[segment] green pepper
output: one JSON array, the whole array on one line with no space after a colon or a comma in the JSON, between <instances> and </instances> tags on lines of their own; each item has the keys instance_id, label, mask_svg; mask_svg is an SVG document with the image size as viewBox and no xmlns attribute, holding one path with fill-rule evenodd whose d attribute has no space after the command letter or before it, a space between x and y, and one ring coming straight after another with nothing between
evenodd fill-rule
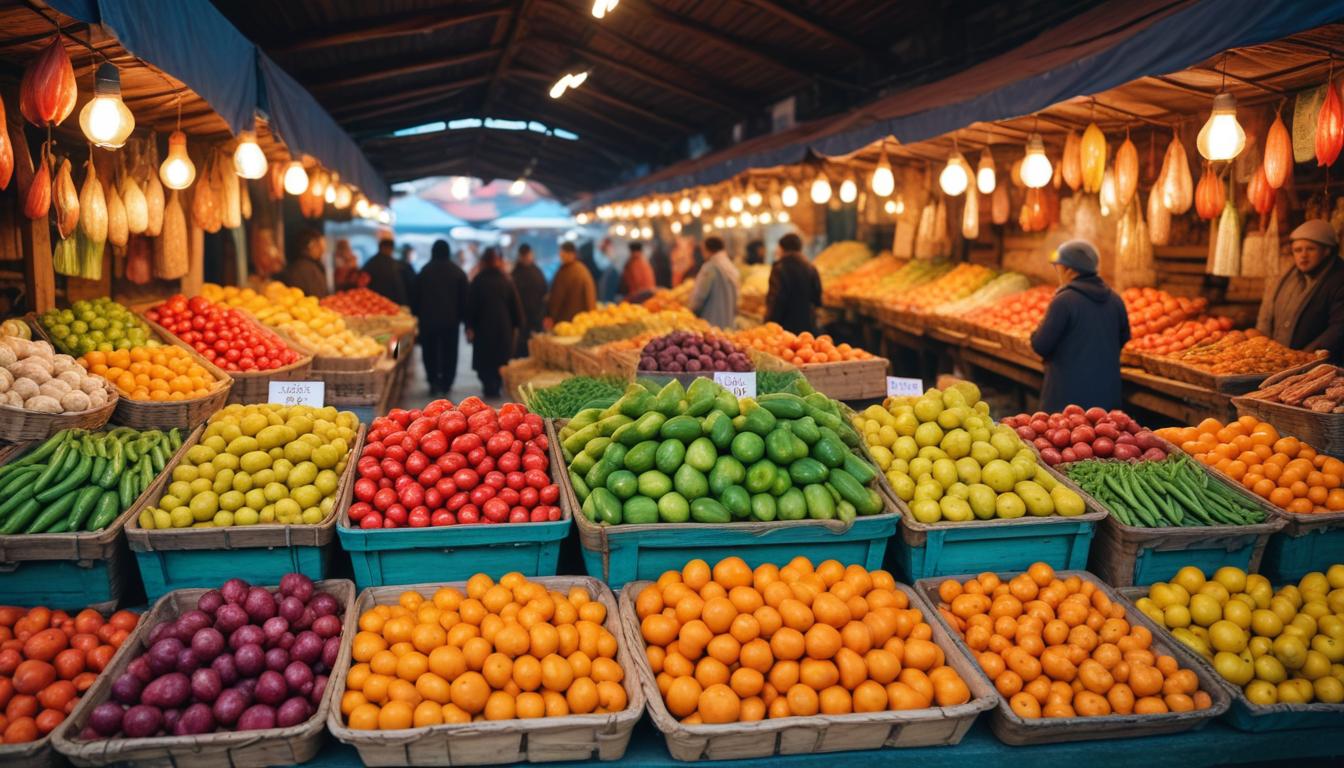
<instances>
[{"instance_id":1,"label":"green pepper","mask_svg":"<svg viewBox=\"0 0 1344 768\"><path fill-rule=\"evenodd\" d=\"M67 519L68 523L67 530L82 530L85 522L95 508L97 501L101 498L103 489L94 485L89 485L79 491L79 495Z\"/></svg>"},{"instance_id":2,"label":"green pepper","mask_svg":"<svg viewBox=\"0 0 1344 768\"><path fill-rule=\"evenodd\" d=\"M119 512L117 495L115 491L108 490L103 493L98 502L93 516L88 525L87 531L98 531L110 524L116 517Z\"/></svg>"}]
</instances>

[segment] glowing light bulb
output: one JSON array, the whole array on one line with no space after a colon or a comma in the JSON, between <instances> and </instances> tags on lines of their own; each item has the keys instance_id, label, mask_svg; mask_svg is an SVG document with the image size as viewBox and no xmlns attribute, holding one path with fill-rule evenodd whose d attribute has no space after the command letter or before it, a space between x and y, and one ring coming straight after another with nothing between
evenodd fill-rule
<instances>
[{"instance_id":1,"label":"glowing light bulb","mask_svg":"<svg viewBox=\"0 0 1344 768\"><path fill-rule=\"evenodd\" d=\"M786 211L781 211L778 215L778 222L782 224L788 223L790 220L790 214Z\"/></svg>"},{"instance_id":2,"label":"glowing light bulb","mask_svg":"<svg viewBox=\"0 0 1344 768\"><path fill-rule=\"evenodd\" d=\"M354 202L352 211L354 215L360 218L367 218L369 211L369 204L366 198L361 197Z\"/></svg>"},{"instance_id":3,"label":"glowing light bulb","mask_svg":"<svg viewBox=\"0 0 1344 768\"><path fill-rule=\"evenodd\" d=\"M1198 134L1196 142L1197 148L1202 156L1211 161L1221 161L1230 160L1238 156L1245 147L1246 139L1245 133L1236 116L1236 100L1232 94L1224 92L1214 97L1211 115Z\"/></svg>"},{"instance_id":4,"label":"glowing light bulb","mask_svg":"<svg viewBox=\"0 0 1344 768\"><path fill-rule=\"evenodd\" d=\"M585 212L579 212L575 217L577 224L584 225L588 223L590 219L589 214Z\"/></svg>"},{"instance_id":5,"label":"glowing light bulb","mask_svg":"<svg viewBox=\"0 0 1344 768\"><path fill-rule=\"evenodd\" d=\"M870 179L870 187L874 193L880 197L888 197L894 191L895 183L894 175L886 153L883 151L881 158Z\"/></svg>"},{"instance_id":6,"label":"glowing light bulb","mask_svg":"<svg viewBox=\"0 0 1344 768\"><path fill-rule=\"evenodd\" d=\"M1104 173L1102 183L1099 194L1099 199L1100 209L1103 216L1107 215L1118 207L1118 199L1114 175L1111 168L1107 168Z\"/></svg>"},{"instance_id":7,"label":"glowing light bulb","mask_svg":"<svg viewBox=\"0 0 1344 768\"><path fill-rule=\"evenodd\" d=\"M107 148L121 148L135 127L135 118L122 101L119 72L115 65L104 63L98 67L95 84L95 95L80 111L79 123L84 135L96 146Z\"/></svg>"},{"instance_id":8,"label":"glowing light bulb","mask_svg":"<svg viewBox=\"0 0 1344 768\"><path fill-rule=\"evenodd\" d=\"M673 212L673 205L669 197L662 200L660 208L661 212L664 217L671 216Z\"/></svg>"},{"instance_id":9,"label":"glowing light bulb","mask_svg":"<svg viewBox=\"0 0 1344 768\"><path fill-rule=\"evenodd\" d=\"M233 157L233 163L235 172L239 177L249 179L260 179L267 173L268 163L264 153L256 142L255 134L250 131L244 131L239 134Z\"/></svg>"},{"instance_id":10,"label":"glowing light bulb","mask_svg":"<svg viewBox=\"0 0 1344 768\"><path fill-rule=\"evenodd\" d=\"M344 209L350 206L353 196L353 191L349 185L343 183L338 186L335 197L334 205L339 209Z\"/></svg>"},{"instance_id":11,"label":"glowing light bulb","mask_svg":"<svg viewBox=\"0 0 1344 768\"><path fill-rule=\"evenodd\" d=\"M309 177L300 161L291 161L284 174L283 181L285 191L292 195L300 195L307 191L310 183Z\"/></svg>"},{"instance_id":12,"label":"glowing light bulb","mask_svg":"<svg viewBox=\"0 0 1344 768\"><path fill-rule=\"evenodd\" d=\"M897 216L904 214L906 208L903 196L898 196L895 204L895 208L894 212Z\"/></svg>"},{"instance_id":13,"label":"glowing light bulb","mask_svg":"<svg viewBox=\"0 0 1344 768\"><path fill-rule=\"evenodd\" d=\"M713 208L714 202L713 198L709 194L708 192L703 192L699 201L702 210L709 210Z\"/></svg>"},{"instance_id":14,"label":"glowing light bulb","mask_svg":"<svg viewBox=\"0 0 1344 768\"><path fill-rule=\"evenodd\" d=\"M759 217L759 223L762 225L768 225L772 223L773 219L773 215L771 211L766 211L761 213Z\"/></svg>"},{"instance_id":15,"label":"glowing light bulb","mask_svg":"<svg viewBox=\"0 0 1344 768\"><path fill-rule=\"evenodd\" d=\"M553 99L558 99L568 90L576 89L586 81L588 75L587 71L575 73L567 73L562 76L553 84L549 90L549 96Z\"/></svg>"},{"instance_id":16,"label":"glowing light bulb","mask_svg":"<svg viewBox=\"0 0 1344 768\"><path fill-rule=\"evenodd\" d=\"M989 150L985 149L981 155L976 176L976 183L978 191L982 194L989 195L995 190L997 182L993 159Z\"/></svg>"},{"instance_id":17,"label":"glowing light bulb","mask_svg":"<svg viewBox=\"0 0 1344 768\"><path fill-rule=\"evenodd\" d=\"M814 204L825 204L830 200L832 193L830 182L823 173L818 173L811 186L810 191L810 198Z\"/></svg>"},{"instance_id":18,"label":"glowing light bulb","mask_svg":"<svg viewBox=\"0 0 1344 768\"><path fill-rule=\"evenodd\" d=\"M740 220L743 227L748 227L754 226L756 222L755 216L750 212L745 212L741 214Z\"/></svg>"},{"instance_id":19,"label":"glowing light bulb","mask_svg":"<svg viewBox=\"0 0 1344 768\"><path fill-rule=\"evenodd\" d=\"M1044 151L1043 141L1038 133L1032 133L1029 138L1026 148L1026 154L1022 162L1020 173L1024 185L1030 188L1041 188L1050 183L1053 175L1053 166Z\"/></svg>"},{"instance_id":20,"label":"glowing light bulb","mask_svg":"<svg viewBox=\"0 0 1344 768\"><path fill-rule=\"evenodd\" d=\"M615 10L620 0L595 0L592 6L591 11L593 18L602 19L608 14Z\"/></svg>"},{"instance_id":21,"label":"glowing light bulb","mask_svg":"<svg viewBox=\"0 0 1344 768\"><path fill-rule=\"evenodd\" d=\"M728 205L729 205L729 209L735 213L742 211L744 206L743 199L736 193L730 197Z\"/></svg>"},{"instance_id":22,"label":"glowing light bulb","mask_svg":"<svg viewBox=\"0 0 1344 768\"><path fill-rule=\"evenodd\" d=\"M653 235L653 231L651 225L645 225L640 231L641 238L646 240L651 239Z\"/></svg>"},{"instance_id":23,"label":"glowing light bulb","mask_svg":"<svg viewBox=\"0 0 1344 768\"><path fill-rule=\"evenodd\" d=\"M626 235L627 229L623 223L619 223L613 228L613 232L619 237L623 237Z\"/></svg>"},{"instance_id":24,"label":"glowing light bulb","mask_svg":"<svg viewBox=\"0 0 1344 768\"><path fill-rule=\"evenodd\" d=\"M642 218L645 212L645 208L642 202L636 201L631 207L631 213L634 218Z\"/></svg>"},{"instance_id":25,"label":"glowing light bulb","mask_svg":"<svg viewBox=\"0 0 1344 768\"><path fill-rule=\"evenodd\" d=\"M730 215L726 217L725 222L726 227L730 228L734 228L738 225L738 221L736 216L730 214Z\"/></svg>"},{"instance_id":26,"label":"glowing light bulb","mask_svg":"<svg viewBox=\"0 0 1344 768\"><path fill-rule=\"evenodd\" d=\"M168 154L159 170L161 180L164 186L170 189L178 190L185 189L192 184L196 176L196 169L187 152L185 135L181 130L173 132L170 136Z\"/></svg>"},{"instance_id":27,"label":"glowing light bulb","mask_svg":"<svg viewBox=\"0 0 1344 768\"><path fill-rule=\"evenodd\" d=\"M670 228L673 234L680 234L682 230L682 222L673 220L670 225Z\"/></svg>"},{"instance_id":28,"label":"glowing light bulb","mask_svg":"<svg viewBox=\"0 0 1344 768\"><path fill-rule=\"evenodd\" d=\"M689 197L683 196L679 201L677 205L677 212L682 215L685 215L691 212L692 203Z\"/></svg>"},{"instance_id":29,"label":"glowing light bulb","mask_svg":"<svg viewBox=\"0 0 1344 768\"><path fill-rule=\"evenodd\" d=\"M761 206L762 196L760 192L753 187L750 187L747 193L746 202L748 206L753 208Z\"/></svg>"},{"instance_id":30,"label":"glowing light bulb","mask_svg":"<svg viewBox=\"0 0 1344 768\"><path fill-rule=\"evenodd\" d=\"M781 203L786 207L792 208L797 204L799 197L797 188L790 182L781 191Z\"/></svg>"},{"instance_id":31,"label":"glowing light bulb","mask_svg":"<svg viewBox=\"0 0 1344 768\"><path fill-rule=\"evenodd\" d=\"M702 209L699 203L696 202L691 204L690 211L692 216L698 217L702 214Z\"/></svg>"},{"instance_id":32,"label":"glowing light bulb","mask_svg":"<svg viewBox=\"0 0 1344 768\"><path fill-rule=\"evenodd\" d=\"M725 224L723 216L715 216L712 221L713 226L717 228L723 228Z\"/></svg>"},{"instance_id":33,"label":"glowing light bulb","mask_svg":"<svg viewBox=\"0 0 1344 768\"><path fill-rule=\"evenodd\" d=\"M889 215L896 215L896 202L892 200L887 200L884 204L884 211Z\"/></svg>"},{"instance_id":34,"label":"glowing light bulb","mask_svg":"<svg viewBox=\"0 0 1344 768\"><path fill-rule=\"evenodd\" d=\"M450 195L457 200L464 200L470 193L471 182L469 178L461 176L453 178L450 183Z\"/></svg>"},{"instance_id":35,"label":"glowing light bulb","mask_svg":"<svg viewBox=\"0 0 1344 768\"><path fill-rule=\"evenodd\" d=\"M336 189L336 185L332 184L328 184L324 193L323 198L326 203L331 204L335 203L337 194Z\"/></svg>"},{"instance_id":36,"label":"glowing light bulb","mask_svg":"<svg viewBox=\"0 0 1344 768\"><path fill-rule=\"evenodd\" d=\"M851 173L842 182L839 189L839 198L842 203L851 203L856 200L858 190L857 183Z\"/></svg>"},{"instance_id":37,"label":"glowing light bulb","mask_svg":"<svg viewBox=\"0 0 1344 768\"><path fill-rule=\"evenodd\" d=\"M954 197L963 194L969 185L969 176L965 159L960 152L953 152L939 177L939 184L944 193Z\"/></svg>"},{"instance_id":38,"label":"glowing light bulb","mask_svg":"<svg viewBox=\"0 0 1344 768\"><path fill-rule=\"evenodd\" d=\"M527 183L523 177L519 177L511 183L508 192L509 195L514 197L521 196L526 190Z\"/></svg>"}]
</instances>

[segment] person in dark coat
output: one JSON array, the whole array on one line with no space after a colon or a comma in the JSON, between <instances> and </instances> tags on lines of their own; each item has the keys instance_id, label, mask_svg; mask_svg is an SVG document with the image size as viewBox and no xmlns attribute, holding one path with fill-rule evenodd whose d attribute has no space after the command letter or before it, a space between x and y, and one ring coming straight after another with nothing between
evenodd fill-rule
<instances>
[{"instance_id":1,"label":"person in dark coat","mask_svg":"<svg viewBox=\"0 0 1344 768\"><path fill-rule=\"evenodd\" d=\"M326 271L322 264L325 252L325 240L321 233L314 230L303 230L298 237L296 252L284 269L275 277L288 286L299 288L307 295L321 298L330 294Z\"/></svg>"},{"instance_id":2,"label":"person in dark coat","mask_svg":"<svg viewBox=\"0 0 1344 768\"><path fill-rule=\"evenodd\" d=\"M1051 256L1060 284L1041 323L1031 337L1031 347L1044 360L1044 379L1041 396L1041 411L1056 412L1071 404L1112 409L1121 406L1120 350L1130 338L1129 322L1124 302L1097 274L1099 257L1094 245L1084 240L1072 240L1061 245Z\"/></svg>"},{"instance_id":3,"label":"person in dark coat","mask_svg":"<svg viewBox=\"0 0 1344 768\"><path fill-rule=\"evenodd\" d=\"M473 367L477 373L487 398L497 398L501 395L502 381L500 368L507 363L516 343L517 333L526 321L521 302L511 278L503 269L499 249L489 246L482 256L481 269L469 286L466 318L467 336L473 345Z\"/></svg>"},{"instance_id":4,"label":"person in dark coat","mask_svg":"<svg viewBox=\"0 0 1344 768\"><path fill-rule=\"evenodd\" d=\"M408 287L405 282L401 265L393 256L395 245L391 238L384 238L379 241L377 253L364 265L363 270L369 277L368 288L380 294L399 305L410 306Z\"/></svg>"},{"instance_id":5,"label":"person in dark coat","mask_svg":"<svg viewBox=\"0 0 1344 768\"><path fill-rule=\"evenodd\" d=\"M671 259L667 250L662 247L656 247L650 261L650 265L653 271L655 285L659 288L672 288L672 268Z\"/></svg>"},{"instance_id":6,"label":"person in dark coat","mask_svg":"<svg viewBox=\"0 0 1344 768\"><path fill-rule=\"evenodd\" d=\"M821 303L821 283L817 269L803 256L801 237L792 233L780 237L776 259L771 269L766 300L766 322L774 322L792 333L815 332L815 307Z\"/></svg>"},{"instance_id":7,"label":"person in dark coat","mask_svg":"<svg viewBox=\"0 0 1344 768\"><path fill-rule=\"evenodd\" d=\"M408 300L413 313L417 313L417 308L415 304L416 298L414 288L416 277L416 272L412 263L415 252L413 246L404 243L401 249L401 256L400 265L403 284L407 290Z\"/></svg>"},{"instance_id":8,"label":"person in dark coat","mask_svg":"<svg viewBox=\"0 0 1344 768\"><path fill-rule=\"evenodd\" d=\"M1302 223L1290 236L1293 265L1276 280L1268 280L1256 326L1259 331L1290 348L1311 351L1324 349L1330 352L1330 363L1344 364L1344 264L1338 256L1338 237L1326 220L1314 219Z\"/></svg>"},{"instance_id":9,"label":"person in dark coat","mask_svg":"<svg viewBox=\"0 0 1344 768\"><path fill-rule=\"evenodd\" d=\"M518 246L517 261L512 271L512 278L523 306L526 322L521 330L514 357L528 357L528 342L532 333L539 333L543 331L547 304L547 295L548 289L545 275L536 264L531 246L525 243Z\"/></svg>"},{"instance_id":10,"label":"person in dark coat","mask_svg":"<svg viewBox=\"0 0 1344 768\"><path fill-rule=\"evenodd\" d=\"M459 328L468 299L468 280L462 269L453 261L448 243L438 239L432 246L431 260L419 273L413 286L412 304L418 308L418 338L421 345L426 377L432 394L449 392L453 385L458 363L459 341Z\"/></svg>"},{"instance_id":11,"label":"person in dark coat","mask_svg":"<svg viewBox=\"0 0 1344 768\"><path fill-rule=\"evenodd\" d=\"M762 240L757 239L751 241L746 245L744 263L747 265L764 265L766 260L765 245Z\"/></svg>"}]
</instances>

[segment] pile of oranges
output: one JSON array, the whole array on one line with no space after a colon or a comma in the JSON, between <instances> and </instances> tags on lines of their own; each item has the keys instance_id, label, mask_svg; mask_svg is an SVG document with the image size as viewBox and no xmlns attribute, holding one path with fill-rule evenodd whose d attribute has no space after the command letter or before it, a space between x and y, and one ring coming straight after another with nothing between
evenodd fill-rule
<instances>
[{"instance_id":1,"label":"pile of oranges","mask_svg":"<svg viewBox=\"0 0 1344 768\"><path fill-rule=\"evenodd\" d=\"M918 709L967 703L971 695L965 682L945 662L944 651L931 640L932 630L889 573L828 560L816 566L800 555L782 568L768 563L753 570L739 557L728 557L711 568L704 560L691 560L681 571L670 570L637 594L635 604L649 664L668 711L685 724L749 722L771 718Z\"/></svg>"},{"instance_id":2,"label":"pile of oranges","mask_svg":"<svg viewBox=\"0 0 1344 768\"><path fill-rule=\"evenodd\" d=\"M128 611L120 611L106 619L94 609L85 609L74 616L44 607L24 608L0 605L0 744L14 744L34 741L45 736L66 718L137 624L139 616Z\"/></svg>"},{"instance_id":3,"label":"pile of oranges","mask_svg":"<svg viewBox=\"0 0 1344 768\"><path fill-rule=\"evenodd\" d=\"M185 350L174 346L107 351L89 351L79 361L90 373L101 376L111 382L126 396L133 400L164 401L178 401L202 397L212 392L217 380Z\"/></svg>"},{"instance_id":4,"label":"pile of oranges","mask_svg":"<svg viewBox=\"0 0 1344 768\"><path fill-rule=\"evenodd\" d=\"M778 357L794 365L870 359L872 355L865 350L852 347L849 343L834 344L832 337L825 334L816 336L806 331L797 335L785 330L776 323L770 322L751 329L740 331L732 336L733 342L744 348L753 348Z\"/></svg>"},{"instance_id":5,"label":"pile of oranges","mask_svg":"<svg viewBox=\"0 0 1344 768\"><path fill-rule=\"evenodd\" d=\"M525 719L623 711L628 703L616 637L605 628L606 607L579 585L562 594L512 572L495 581L481 573L467 580L465 591L445 586L428 598L414 591L403 592L395 605L378 605L361 614L340 709L350 729L389 730L487 720Z\"/></svg>"},{"instance_id":6,"label":"pile of oranges","mask_svg":"<svg viewBox=\"0 0 1344 768\"><path fill-rule=\"evenodd\" d=\"M1205 709L1213 703L1193 671L1181 668L1174 657L1153 651L1150 631L1127 622L1123 605L1111 601L1093 582L1073 574L1061 580L1049 565L1038 561L1024 573L1002 582L994 573L984 573L963 583L951 578L940 583L938 591L940 615L960 633L981 667L1016 714L1024 719L1166 713Z\"/></svg>"},{"instance_id":7,"label":"pile of oranges","mask_svg":"<svg viewBox=\"0 0 1344 768\"><path fill-rule=\"evenodd\" d=\"M1321 453L1295 437L1281 437L1273 425L1250 416L1243 416L1225 425L1213 418L1205 419L1196 427L1158 429L1156 434L1176 444L1199 461L1220 471L1252 492L1289 513L1304 514L1344 511L1344 461Z\"/></svg>"}]
</instances>

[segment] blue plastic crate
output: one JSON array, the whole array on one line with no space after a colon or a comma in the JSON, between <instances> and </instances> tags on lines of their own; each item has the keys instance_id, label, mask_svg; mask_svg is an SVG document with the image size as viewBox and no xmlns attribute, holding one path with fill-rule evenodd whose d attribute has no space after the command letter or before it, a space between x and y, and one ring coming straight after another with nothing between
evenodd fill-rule
<instances>
[{"instance_id":1,"label":"blue plastic crate","mask_svg":"<svg viewBox=\"0 0 1344 768\"><path fill-rule=\"evenodd\" d=\"M360 590L370 587L423 583L432 575L435 581L464 581L474 574L483 572L496 578L509 571L517 571L528 577L556 575L561 543L569 531L571 521L567 518L555 522L490 525L459 525L442 527L365 530L348 527L349 519L343 517L337 531L342 548L350 555L355 581Z\"/></svg>"},{"instance_id":2,"label":"blue plastic crate","mask_svg":"<svg viewBox=\"0 0 1344 768\"><path fill-rule=\"evenodd\" d=\"M899 579L912 582L919 579L991 571L1023 571L1037 561L1045 562L1057 570L1081 570L1086 567L1089 548L1096 524L1106 513L1091 512L1077 517L1047 517L953 523L923 524L906 517L901 520L901 535L895 538L888 561Z\"/></svg>"},{"instance_id":3,"label":"blue plastic crate","mask_svg":"<svg viewBox=\"0 0 1344 768\"><path fill-rule=\"evenodd\" d=\"M1296 581L1310 571L1325 571L1331 564L1344 563L1344 512L1319 515L1294 515L1282 513L1288 520L1287 526L1270 538L1260 571L1276 584Z\"/></svg>"},{"instance_id":4,"label":"blue plastic crate","mask_svg":"<svg viewBox=\"0 0 1344 768\"><path fill-rule=\"evenodd\" d=\"M1259 524L1239 526L1212 526L1168 528L1144 528L1125 525L1113 517L1108 517L1099 524L1091 549L1088 569L1113 586L1146 585L1171 579L1182 567L1193 566L1208 574L1226 566L1239 568L1249 573L1258 571L1266 547L1272 535L1284 526L1284 521L1276 515Z\"/></svg>"},{"instance_id":5,"label":"blue plastic crate","mask_svg":"<svg viewBox=\"0 0 1344 768\"><path fill-rule=\"evenodd\" d=\"M871 570L881 568L889 540L896 531L900 513L892 512L856 519L847 528L839 520L816 520L762 523L703 524L695 523L605 526L592 523L580 515L575 518L587 572L607 582L614 590L633 580L656 580L664 571L681 568L690 560L700 558L712 563L733 554L743 558L752 568L767 563L783 564L801 554L816 562L834 558L845 565L857 564Z\"/></svg>"},{"instance_id":6,"label":"blue plastic crate","mask_svg":"<svg viewBox=\"0 0 1344 768\"><path fill-rule=\"evenodd\" d=\"M293 572L303 573L316 581L327 577L331 556L331 545L317 546L266 547L225 549L135 551L135 555L148 600L152 604L166 593L183 588L214 588L229 578L240 577L254 584L278 584L283 575Z\"/></svg>"},{"instance_id":7,"label":"blue plastic crate","mask_svg":"<svg viewBox=\"0 0 1344 768\"><path fill-rule=\"evenodd\" d=\"M24 606L44 606L73 612L88 607L107 613L116 608L122 595L127 592L128 567L129 563L124 544L119 544L109 558L89 561L59 560L31 560L0 565L0 603Z\"/></svg>"}]
</instances>

